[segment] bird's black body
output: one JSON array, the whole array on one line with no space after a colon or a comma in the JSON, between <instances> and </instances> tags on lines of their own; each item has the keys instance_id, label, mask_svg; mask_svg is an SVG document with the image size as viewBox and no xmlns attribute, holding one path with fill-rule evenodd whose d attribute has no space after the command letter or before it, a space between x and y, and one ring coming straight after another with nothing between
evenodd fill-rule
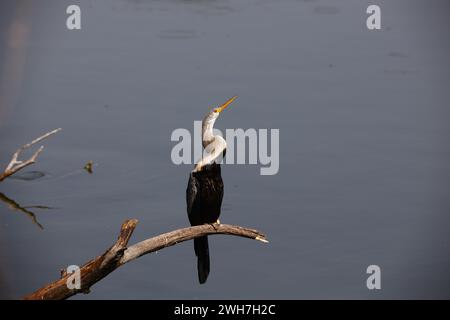
<instances>
[{"instance_id":1,"label":"bird's black body","mask_svg":"<svg viewBox=\"0 0 450 320\"><path fill-rule=\"evenodd\" d=\"M201 171L195 172L191 172L186 193L187 201L187 209L189 220L192 225L199 225L207 223L212 223L216 222L220 215L220 211L223 197L223 191L224 187L221 175L221 168L219 164L214 163L209 165L204 166Z\"/></svg>"},{"instance_id":2,"label":"bird's black body","mask_svg":"<svg viewBox=\"0 0 450 320\"><path fill-rule=\"evenodd\" d=\"M224 190L220 164L213 163L203 167L201 171L191 172L186 192L187 209L189 221L192 226L208 223L214 223L219 219ZM208 240L206 236L194 239L194 247L197 258L197 265L199 282L204 283L208 276L210 268Z\"/></svg>"}]
</instances>

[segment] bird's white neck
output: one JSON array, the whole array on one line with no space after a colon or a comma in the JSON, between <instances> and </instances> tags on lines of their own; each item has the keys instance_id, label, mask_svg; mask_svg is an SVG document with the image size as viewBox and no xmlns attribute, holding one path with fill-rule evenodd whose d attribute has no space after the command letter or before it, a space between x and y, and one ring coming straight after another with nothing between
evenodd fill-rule
<instances>
[{"instance_id":1,"label":"bird's white neck","mask_svg":"<svg viewBox=\"0 0 450 320\"><path fill-rule=\"evenodd\" d=\"M194 172L199 171L206 165L212 163L218 159L223 155L223 152L226 148L226 141L219 135L215 136L213 131L214 129L214 124L218 116L219 115L212 112L205 116L202 122L202 144L205 149L203 153L202 158L196 165Z\"/></svg>"},{"instance_id":2,"label":"bird's white neck","mask_svg":"<svg viewBox=\"0 0 450 320\"><path fill-rule=\"evenodd\" d=\"M214 128L214 124L217 118L217 116L212 112L206 115L202 122L202 142L203 148L204 148L214 140L214 131L213 133Z\"/></svg>"},{"instance_id":3,"label":"bird's white neck","mask_svg":"<svg viewBox=\"0 0 450 320\"><path fill-rule=\"evenodd\" d=\"M194 172L200 171L205 165L209 165L215 163L221 163L224 152L227 146L225 139L219 135L213 137L213 140L206 146L201 159L197 163L194 169Z\"/></svg>"}]
</instances>

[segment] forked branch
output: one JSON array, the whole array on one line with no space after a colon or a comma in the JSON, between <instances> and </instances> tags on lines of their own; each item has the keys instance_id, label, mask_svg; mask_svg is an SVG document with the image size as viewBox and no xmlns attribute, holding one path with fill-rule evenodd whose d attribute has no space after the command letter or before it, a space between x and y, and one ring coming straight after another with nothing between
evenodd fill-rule
<instances>
[{"instance_id":1,"label":"forked branch","mask_svg":"<svg viewBox=\"0 0 450 320\"><path fill-rule=\"evenodd\" d=\"M233 225L221 224L208 224L180 229L165 233L142 241L128 247L127 246L138 221L136 219L127 220L122 224L119 236L116 242L106 252L83 265L80 269L80 289L69 289L67 282L72 275L63 272L60 279L53 282L24 297L25 300L54 300L65 299L79 293L88 293L91 286L105 277L119 267L131 261L149 253L189 240L206 235L221 234L225 234L249 238L261 241L267 243L265 235L256 230Z\"/></svg>"},{"instance_id":2,"label":"forked branch","mask_svg":"<svg viewBox=\"0 0 450 320\"><path fill-rule=\"evenodd\" d=\"M43 150L45 146L40 146L37 150L28 160L22 161L18 159L20 155L24 150L29 148L35 144L60 131L62 128L58 128L43 135L37 138L31 142L19 148L13 155L11 160L4 171L4 172L0 173L0 182L22 169L36 162L37 157Z\"/></svg>"}]
</instances>

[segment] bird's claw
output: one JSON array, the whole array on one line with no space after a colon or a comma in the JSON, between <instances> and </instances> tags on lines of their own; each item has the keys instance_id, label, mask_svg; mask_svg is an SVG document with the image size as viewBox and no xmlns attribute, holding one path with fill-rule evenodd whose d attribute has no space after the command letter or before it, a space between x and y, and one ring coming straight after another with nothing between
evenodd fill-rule
<instances>
[{"instance_id":1,"label":"bird's claw","mask_svg":"<svg viewBox=\"0 0 450 320\"><path fill-rule=\"evenodd\" d=\"M216 222L212 223L209 224L214 228L215 231L219 230L218 229L218 225L220 225L220 221L218 219Z\"/></svg>"}]
</instances>

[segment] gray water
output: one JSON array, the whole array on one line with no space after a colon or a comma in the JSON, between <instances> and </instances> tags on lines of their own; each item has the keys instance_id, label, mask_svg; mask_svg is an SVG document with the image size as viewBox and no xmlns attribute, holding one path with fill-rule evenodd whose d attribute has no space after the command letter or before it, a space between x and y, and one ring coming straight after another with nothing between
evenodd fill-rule
<instances>
[{"instance_id":1,"label":"gray water","mask_svg":"<svg viewBox=\"0 0 450 320\"><path fill-rule=\"evenodd\" d=\"M4 1L0 5L0 163L4 167L17 147L56 127L64 130L44 142L45 147L36 164L0 184L0 294L5 298L18 298L59 277L59 270L72 264L81 264L103 252L115 240L121 223L129 217L140 220L131 243L187 225L185 190L191 165L175 166L170 160L172 130L179 128L192 129L194 119L199 121L208 110L236 93L240 98L217 120L217 128L280 128L280 171L275 176L260 176L258 165L224 165L225 193L221 221L256 228L267 234L269 245L230 236L210 236L211 274L206 285L198 285L192 241L145 256L119 269L94 286L90 295L77 295L75 299L121 298L125 299L286 298L450 298L449 213L450 161L449 124L450 43L447 1L377 1L382 10L382 30L369 32L365 25L367 1L286 0L162 1L77 1L82 11L82 31L67 31L65 8L74 1ZM366 286L366 267L373 264L381 266L382 289L369 291ZM43 230L24 212L10 209L8 199L23 207L38 205L51 208L30 208ZM95 163L93 175L81 169L89 159Z\"/></svg>"}]
</instances>

